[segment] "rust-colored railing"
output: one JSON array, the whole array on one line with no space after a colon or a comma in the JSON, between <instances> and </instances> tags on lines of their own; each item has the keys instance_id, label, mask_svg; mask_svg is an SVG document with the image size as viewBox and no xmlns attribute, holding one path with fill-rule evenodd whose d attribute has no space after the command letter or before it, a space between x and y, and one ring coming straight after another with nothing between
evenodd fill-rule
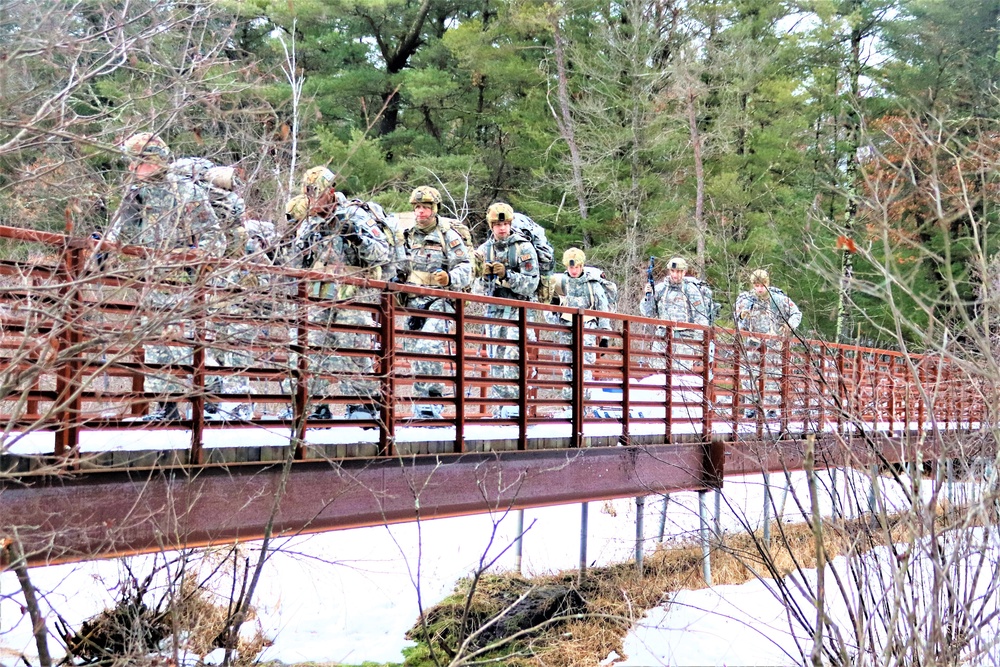
<instances>
[{"instance_id":1,"label":"rust-colored railing","mask_svg":"<svg viewBox=\"0 0 1000 667\"><path fill-rule=\"evenodd\" d=\"M0 443L0 467L27 473L30 459L40 453L71 468L267 460L292 446L297 459L363 457L667 443L719 435L752 440L789 433L882 431L891 434L938 428L977 428L986 418L980 385L940 358L787 337L749 336L718 327L683 326L638 316L611 315L612 330L588 329L589 311L379 282L339 273L340 299L316 296L332 274L271 267L252 258L208 264L194 252L159 254L139 248L96 247L92 241L1 226L12 259L0 263L0 362L4 364L0 416L6 430ZM252 407L252 414L237 421L206 418L206 407L238 403ZM113 446L115 432L149 432L149 445L123 449ZM175 403L180 419L150 422L143 418L155 402ZM371 418L347 420L348 405L372 407ZM487 306L508 307L512 320L486 318ZM212 440L221 431L241 434L242 442L226 445ZM435 299L432 310L411 307L419 296ZM438 334L416 326L421 318L438 324ZM444 387L439 396L420 391L426 384ZM329 416L314 411L318 405L330 405ZM105 448L87 438L108 440Z\"/></svg>"}]
</instances>

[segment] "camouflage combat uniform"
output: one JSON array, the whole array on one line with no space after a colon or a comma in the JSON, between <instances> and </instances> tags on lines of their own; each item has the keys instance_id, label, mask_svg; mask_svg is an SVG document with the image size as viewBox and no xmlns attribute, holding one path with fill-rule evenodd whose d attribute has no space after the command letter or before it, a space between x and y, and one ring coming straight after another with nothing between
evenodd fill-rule
<instances>
[{"instance_id":1,"label":"camouflage combat uniform","mask_svg":"<svg viewBox=\"0 0 1000 667\"><path fill-rule=\"evenodd\" d=\"M782 290L768 286L765 296L758 296L753 289L740 293L734 305L734 315L739 330L752 335L744 336L743 343L741 385L744 395L759 406L763 404L769 418L776 416L774 406L780 402L780 382L782 375L782 352L785 341L773 338L761 339L751 334L781 334L796 329L801 322L802 314L794 302ZM762 398L760 385L762 353L765 349L763 374L764 384ZM745 416L752 417L757 416L756 410L748 409Z\"/></svg>"},{"instance_id":2,"label":"camouflage combat uniform","mask_svg":"<svg viewBox=\"0 0 1000 667\"><path fill-rule=\"evenodd\" d=\"M447 271L450 284L440 289L459 291L469 286L472 278L472 265L467 248L460 234L447 223L436 217L434 226L422 230L419 225L406 230L403 236L406 253L406 262L401 275L405 275L407 284L435 287L430 275L440 271ZM454 306L449 299L429 296L414 296L408 300L407 307L445 313L454 313ZM410 352L449 356L445 343L441 341L406 338L404 342L404 350ZM412 331L420 331L428 333L448 333L449 326L446 320L431 317L425 318L410 317L406 326ZM412 363L412 371L418 375L440 376L444 374L444 362L417 360ZM419 397L443 397L444 384L422 380L414 383L414 394ZM442 408L440 404L422 405L414 404L414 415L426 418L442 418Z\"/></svg>"},{"instance_id":3,"label":"camouflage combat uniform","mask_svg":"<svg viewBox=\"0 0 1000 667\"><path fill-rule=\"evenodd\" d=\"M226 241L222 227L210 204L206 192L190 179L168 177L165 170L134 183L123 202L120 214L106 234L107 240L123 244L138 245L154 250L154 257L125 261L130 270L136 270L147 282L139 287L143 329L149 328L151 333L191 336L193 332L189 321L200 313L193 312L191 291L178 288L169 291L155 285L157 281L166 280L182 283L199 282L199 268L184 267L192 261L166 257L162 254L174 250L199 249L206 257L221 257L226 250ZM160 364L192 364L192 348L181 346L146 345L144 349L145 362ZM182 383L169 374L151 372L145 379L145 391L161 395L189 391L190 382ZM170 417L179 417L174 404Z\"/></svg>"},{"instance_id":4,"label":"camouflage combat uniform","mask_svg":"<svg viewBox=\"0 0 1000 667\"><path fill-rule=\"evenodd\" d=\"M640 312L643 316L683 323L687 322L706 326L711 324L711 315L712 303L705 297L696 280L690 277L685 277L678 283L667 279L656 285L654 291L640 303ZM701 347L697 344L680 342L674 344L672 352L673 358L672 369L690 371L694 368L690 360L679 358L701 354ZM658 326L655 331L656 340L652 344L653 357L650 365L655 368L666 368L663 356L667 351L666 326ZM672 332L674 340L698 341L703 339L702 331L680 327L674 327Z\"/></svg>"},{"instance_id":5,"label":"camouflage combat uniform","mask_svg":"<svg viewBox=\"0 0 1000 667\"><path fill-rule=\"evenodd\" d=\"M383 268L391 264L390 243L371 215L359 206L338 207L331 215L324 216L314 213L303 219L296 232L292 266L316 270L324 269L340 275L380 279ZM310 347L317 351L310 355L310 372L337 375L340 393L357 399L347 407L347 417L376 418L374 405L379 392L377 382L373 377L373 356L349 356L337 350L376 350L375 338L370 334L321 330L310 330L308 338ZM310 283L309 296L343 302L379 304L380 292L375 289L324 281ZM347 308L313 307L308 320L325 328L331 325L352 325L372 329L375 321L369 312ZM308 394L318 400L329 393L329 379L312 377ZM322 418L333 417L328 406L318 402L313 408L313 415ZM282 384L286 392L292 391L288 380Z\"/></svg>"},{"instance_id":6,"label":"camouflage combat uniform","mask_svg":"<svg viewBox=\"0 0 1000 667\"><path fill-rule=\"evenodd\" d=\"M560 305L597 311L612 312L611 298L605 285L602 272L597 267L584 267L582 273L575 278L567 272L554 274L551 279L552 293L560 297ZM610 330L612 322L608 319L589 315L584 317L584 328ZM588 347L598 346L597 334L584 334L584 345ZM596 361L596 353L589 352L584 354L584 361L587 366L592 366ZM569 325L573 317L568 313L560 313L560 319ZM572 396L571 388L563 389L562 395L564 400L570 400ZM585 381L592 381L593 370L586 370L584 375ZM563 362L569 362L573 357L569 351L563 353ZM565 370L563 379L572 380L572 370ZM565 334L561 342L569 343L569 334ZM590 393L588 389L585 393L585 398L589 398Z\"/></svg>"},{"instance_id":7,"label":"camouflage combat uniform","mask_svg":"<svg viewBox=\"0 0 1000 667\"><path fill-rule=\"evenodd\" d=\"M526 301L532 301L538 287L539 278L537 254L533 245L517 232L512 231L506 239L500 240L492 236L476 250L476 256L489 263L499 262L506 267L506 275L501 279L494 276L481 277L477 281L476 292L483 294L489 294L494 297ZM487 329L487 336L492 339L519 340L519 328L515 325L490 325ZM519 358L517 345L491 345L486 349L491 359L515 360ZM486 317L510 320L517 320L520 311L514 307L489 304L486 311ZM491 368L491 377L517 380L519 373L516 364L493 364ZM493 385L489 397L505 399L516 399L519 393L516 384Z\"/></svg>"},{"instance_id":8,"label":"camouflage combat uniform","mask_svg":"<svg viewBox=\"0 0 1000 667\"><path fill-rule=\"evenodd\" d=\"M246 254L247 236L243 223L246 211L244 198L232 189L238 183L230 182L230 188L219 187L213 181L210 173L218 168L211 161L201 158L183 158L172 163L168 169L168 180L192 180L203 190L220 224L226 240L225 258L236 261ZM220 346L207 348L205 356L206 366L246 370L254 365L250 349L258 334L257 328L249 322L226 322L215 319L208 326L207 336ZM239 375L210 375L206 377L206 391L213 395L244 396L243 400L228 401L218 404L208 401L205 405L205 418L248 419L253 418L253 408L247 397L252 391L249 376ZM217 289L209 296L208 311L209 317L225 316L242 319L248 314L247 302L255 300L235 289L245 281L245 271L215 271L207 284Z\"/></svg>"}]
</instances>

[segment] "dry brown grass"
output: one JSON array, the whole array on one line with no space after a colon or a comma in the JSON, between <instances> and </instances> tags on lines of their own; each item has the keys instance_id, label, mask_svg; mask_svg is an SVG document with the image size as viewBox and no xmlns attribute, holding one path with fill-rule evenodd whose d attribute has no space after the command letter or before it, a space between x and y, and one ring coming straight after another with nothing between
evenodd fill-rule
<instances>
[{"instance_id":1,"label":"dry brown grass","mask_svg":"<svg viewBox=\"0 0 1000 667\"><path fill-rule=\"evenodd\" d=\"M613 650L623 654L622 639L632 624L640 619L645 610L659 605L669 593L684 589L700 589L706 586L702 575L701 546L661 549L646 558L641 577L633 563L590 570L581 589L591 612L587 618L559 626L534 641L534 658L513 664L535 667L583 667L596 665ZM914 532L913 523L904 516L890 518L887 525L871 525L871 516L851 521L829 521L822 524L823 548L828 560L849 553L863 552L892 540L894 544L907 543ZM726 535L720 543L712 544L711 571L714 585L742 584L754 578L751 568L763 576L770 576L761 551L762 531L752 534L743 533ZM815 536L808 524L773 524L771 528L771 544L768 556L771 567L783 576L799 568L815 568L817 563ZM950 526L949 513L939 510L935 518L941 530ZM537 583L576 576L572 573L556 577L538 579Z\"/></svg>"}]
</instances>

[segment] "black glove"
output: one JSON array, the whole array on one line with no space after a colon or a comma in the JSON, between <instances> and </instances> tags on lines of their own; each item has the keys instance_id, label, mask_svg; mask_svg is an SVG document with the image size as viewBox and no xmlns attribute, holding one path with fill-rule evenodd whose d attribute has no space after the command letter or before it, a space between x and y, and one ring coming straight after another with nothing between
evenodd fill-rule
<instances>
[{"instance_id":1,"label":"black glove","mask_svg":"<svg viewBox=\"0 0 1000 667\"><path fill-rule=\"evenodd\" d=\"M608 337L602 337L599 342L599 347L604 348L609 348L610 344L610 341Z\"/></svg>"}]
</instances>

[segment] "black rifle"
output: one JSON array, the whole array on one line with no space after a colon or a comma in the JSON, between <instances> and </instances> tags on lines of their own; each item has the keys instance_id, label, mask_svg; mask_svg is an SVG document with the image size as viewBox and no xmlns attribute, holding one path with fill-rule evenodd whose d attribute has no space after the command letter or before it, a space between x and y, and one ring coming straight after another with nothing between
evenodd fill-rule
<instances>
[{"instance_id":1,"label":"black rifle","mask_svg":"<svg viewBox=\"0 0 1000 667\"><path fill-rule=\"evenodd\" d=\"M653 301L655 313L658 319L660 317L655 291L654 267L655 257L650 255L647 271L647 278L651 289L649 296Z\"/></svg>"}]
</instances>

